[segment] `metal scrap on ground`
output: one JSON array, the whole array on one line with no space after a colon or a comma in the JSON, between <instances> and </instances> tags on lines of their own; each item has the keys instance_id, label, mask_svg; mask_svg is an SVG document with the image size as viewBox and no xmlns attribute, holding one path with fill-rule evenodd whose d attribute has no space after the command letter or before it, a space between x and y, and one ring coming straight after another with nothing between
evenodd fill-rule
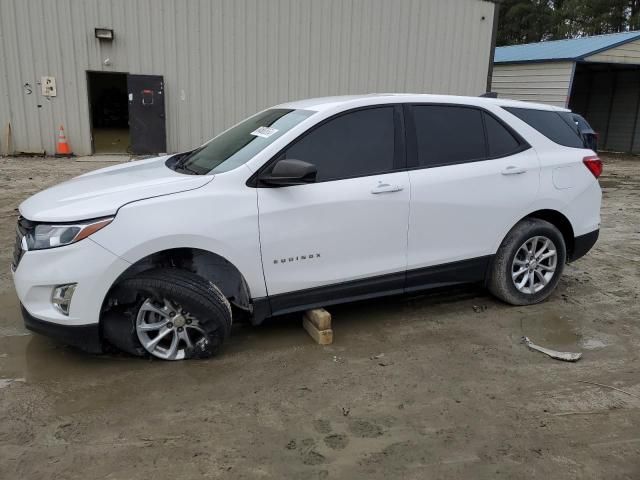
<instances>
[{"instance_id":1,"label":"metal scrap on ground","mask_svg":"<svg viewBox=\"0 0 640 480\"><path fill-rule=\"evenodd\" d=\"M561 352L550 349L536 345L526 336L523 336L522 340L530 349L538 351L544 353L552 358L564 361L572 362L576 362L582 357L582 353L565 352Z\"/></svg>"}]
</instances>

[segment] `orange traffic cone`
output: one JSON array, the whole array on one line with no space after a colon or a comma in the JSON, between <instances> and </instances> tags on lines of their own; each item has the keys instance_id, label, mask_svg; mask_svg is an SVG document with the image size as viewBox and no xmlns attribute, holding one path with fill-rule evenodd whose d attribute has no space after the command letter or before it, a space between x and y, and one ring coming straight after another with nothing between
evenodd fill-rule
<instances>
[{"instance_id":1,"label":"orange traffic cone","mask_svg":"<svg viewBox=\"0 0 640 480\"><path fill-rule=\"evenodd\" d=\"M67 141L63 126L60 125L57 144L56 152L56 156L68 157L73 155L73 154Z\"/></svg>"}]
</instances>

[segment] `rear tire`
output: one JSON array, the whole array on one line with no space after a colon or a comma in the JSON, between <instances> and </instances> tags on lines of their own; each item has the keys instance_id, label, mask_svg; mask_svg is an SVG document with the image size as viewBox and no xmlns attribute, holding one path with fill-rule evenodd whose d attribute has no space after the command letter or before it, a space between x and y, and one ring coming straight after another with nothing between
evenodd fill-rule
<instances>
[{"instance_id":1,"label":"rear tire","mask_svg":"<svg viewBox=\"0 0 640 480\"><path fill-rule=\"evenodd\" d=\"M166 360L177 360L193 358L207 358L217 354L230 333L232 320L231 309L229 302L214 284L191 272L170 268L162 268L143 272L120 283L117 288L126 292L128 297L135 298L135 301L104 317L103 331L105 339L115 346L131 354L139 356L147 355Z\"/></svg>"},{"instance_id":2,"label":"rear tire","mask_svg":"<svg viewBox=\"0 0 640 480\"><path fill-rule=\"evenodd\" d=\"M566 260L566 247L564 239L559 230L552 224L544 220L533 218L528 218L523 220L511 229L500 246L496 254L487 279L487 285L492 294L507 303L514 305L530 305L544 301L553 291L556 287L563 271Z\"/></svg>"}]
</instances>

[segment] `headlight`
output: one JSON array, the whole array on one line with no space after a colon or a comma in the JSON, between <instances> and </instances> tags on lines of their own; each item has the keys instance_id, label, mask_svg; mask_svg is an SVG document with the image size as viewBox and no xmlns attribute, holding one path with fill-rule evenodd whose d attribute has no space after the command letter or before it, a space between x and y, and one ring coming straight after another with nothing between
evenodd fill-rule
<instances>
[{"instance_id":1,"label":"headlight","mask_svg":"<svg viewBox=\"0 0 640 480\"><path fill-rule=\"evenodd\" d=\"M113 217L72 224L39 224L25 236L28 250L36 250L52 248L71 244L79 241L89 236L108 225L113 219Z\"/></svg>"}]
</instances>

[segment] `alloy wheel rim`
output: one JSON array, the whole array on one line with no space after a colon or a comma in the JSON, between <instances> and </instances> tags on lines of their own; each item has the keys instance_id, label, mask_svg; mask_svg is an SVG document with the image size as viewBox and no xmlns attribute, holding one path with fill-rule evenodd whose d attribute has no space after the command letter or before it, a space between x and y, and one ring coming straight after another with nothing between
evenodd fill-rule
<instances>
[{"instance_id":1,"label":"alloy wheel rim","mask_svg":"<svg viewBox=\"0 0 640 480\"><path fill-rule=\"evenodd\" d=\"M512 281L517 290L526 294L534 294L539 292L547 286L555 274L558 259L557 248L552 240L543 236L535 236L525 241L518 249L512 263L511 272Z\"/></svg>"},{"instance_id":2,"label":"alloy wheel rim","mask_svg":"<svg viewBox=\"0 0 640 480\"><path fill-rule=\"evenodd\" d=\"M136 318L136 332L139 340L145 350L155 357L166 360L180 360L185 358L187 351L194 348L200 342L207 339L207 335L200 325L198 319L183 309L178 304L167 299L157 300L148 297L141 305Z\"/></svg>"}]
</instances>

